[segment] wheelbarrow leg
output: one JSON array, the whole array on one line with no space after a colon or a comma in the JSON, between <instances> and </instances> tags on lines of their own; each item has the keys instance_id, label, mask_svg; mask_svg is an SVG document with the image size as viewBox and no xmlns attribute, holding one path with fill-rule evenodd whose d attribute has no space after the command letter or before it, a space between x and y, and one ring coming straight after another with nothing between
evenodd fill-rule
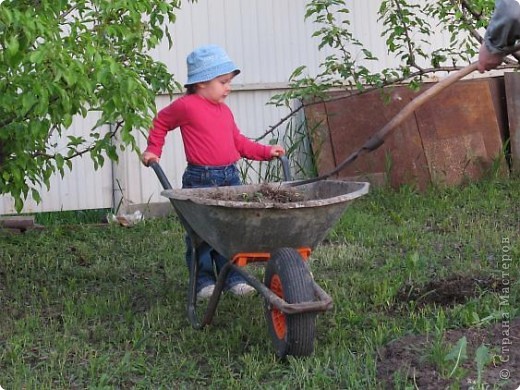
<instances>
[{"instance_id":1,"label":"wheelbarrow leg","mask_svg":"<svg viewBox=\"0 0 520 390\"><path fill-rule=\"evenodd\" d=\"M214 291L209 300L208 304L201 321L199 321L197 314L197 296L196 285L199 269L199 248L203 241L194 234L189 234L192 240L193 246L188 293L188 301L187 310L188 318L193 328L200 329L211 323L222 292L224 287L225 281L232 265L228 262L221 270L217 279Z\"/></svg>"},{"instance_id":2,"label":"wheelbarrow leg","mask_svg":"<svg viewBox=\"0 0 520 390\"><path fill-rule=\"evenodd\" d=\"M208 307L202 321L199 321L196 310L197 308L197 281L199 270L199 248L204 242L195 232L187 222L175 206L173 202L171 202L182 224L191 240L192 244L191 264L189 272L188 297L187 300L187 316L193 328L197 329L201 329L210 323L217 306L220 295L222 291L222 286L218 289L218 283L212 296L209 302Z\"/></svg>"},{"instance_id":3,"label":"wheelbarrow leg","mask_svg":"<svg viewBox=\"0 0 520 390\"><path fill-rule=\"evenodd\" d=\"M192 257L191 266L189 272L190 277L189 278L188 293L187 306L187 310L188 318L193 327L198 329L202 327L202 325L198 321L196 313L196 300L197 296L196 287L196 282L198 274L198 245L192 245Z\"/></svg>"}]
</instances>

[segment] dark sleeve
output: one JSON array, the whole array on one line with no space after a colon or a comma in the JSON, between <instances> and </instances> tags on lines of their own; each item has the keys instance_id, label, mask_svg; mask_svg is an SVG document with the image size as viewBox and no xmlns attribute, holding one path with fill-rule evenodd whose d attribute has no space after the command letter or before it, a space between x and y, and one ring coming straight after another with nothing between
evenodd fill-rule
<instances>
[{"instance_id":1,"label":"dark sleeve","mask_svg":"<svg viewBox=\"0 0 520 390\"><path fill-rule=\"evenodd\" d=\"M495 10L491 18L485 34L484 40L487 47L491 53L504 53L513 47L518 39L520 39L520 0L497 0L496 3Z\"/></svg>"}]
</instances>

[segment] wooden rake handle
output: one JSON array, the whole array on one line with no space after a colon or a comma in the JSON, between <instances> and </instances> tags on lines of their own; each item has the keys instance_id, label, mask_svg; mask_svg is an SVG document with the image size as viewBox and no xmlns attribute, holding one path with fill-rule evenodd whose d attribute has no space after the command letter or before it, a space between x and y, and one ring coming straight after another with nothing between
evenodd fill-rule
<instances>
[{"instance_id":1,"label":"wooden rake handle","mask_svg":"<svg viewBox=\"0 0 520 390\"><path fill-rule=\"evenodd\" d=\"M294 182L294 186L306 184L326 179L336 174L360 156L376 149L382 145L386 137L401 124L416 110L424 104L449 86L478 69L478 61L477 61L451 74L415 98L411 101L381 129L366 141L364 145L350 155L331 171L315 178Z\"/></svg>"}]
</instances>

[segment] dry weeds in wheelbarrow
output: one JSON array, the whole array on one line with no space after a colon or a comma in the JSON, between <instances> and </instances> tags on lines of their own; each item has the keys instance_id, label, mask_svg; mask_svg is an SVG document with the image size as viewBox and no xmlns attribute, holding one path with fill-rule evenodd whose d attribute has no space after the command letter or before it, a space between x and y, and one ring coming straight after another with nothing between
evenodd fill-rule
<instances>
[{"instance_id":1,"label":"dry weeds in wheelbarrow","mask_svg":"<svg viewBox=\"0 0 520 390\"><path fill-rule=\"evenodd\" d=\"M211 192L204 195L209 199L220 200L243 202L274 203L283 203L300 202L304 200L304 195L302 191L298 191L293 188L274 187L263 183L256 191L248 191L239 193L219 192Z\"/></svg>"}]
</instances>

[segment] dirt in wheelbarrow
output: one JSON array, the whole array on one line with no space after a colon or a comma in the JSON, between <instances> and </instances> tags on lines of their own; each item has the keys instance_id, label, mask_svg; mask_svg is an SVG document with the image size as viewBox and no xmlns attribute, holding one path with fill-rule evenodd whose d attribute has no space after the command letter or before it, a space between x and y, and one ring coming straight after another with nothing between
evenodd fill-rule
<instances>
[{"instance_id":1,"label":"dirt in wheelbarrow","mask_svg":"<svg viewBox=\"0 0 520 390\"><path fill-rule=\"evenodd\" d=\"M284 203L299 202L304 200L304 194L292 188L273 187L266 184L264 184L259 187L257 191L243 192L238 193L221 191L211 192L204 195L208 198L215 200L233 201L242 202L273 203Z\"/></svg>"},{"instance_id":2,"label":"dirt in wheelbarrow","mask_svg":"<svg viewBox=\"0 0 520 390\"><path fill-rule=\"evenodd\" d=\"M433 281L422 288L410 285L403 288L397 295L399 303L416 301L416 311L431 303L448 309L477 296L485 290L500 294L499 318L495 321L489 320L493 324L446 330L439 335L433 330L429 335L421 334L408 335L390 342L378 351L377 377L383 388L394 389L397 382L412 383L419 389L443 389L454 388L455 383L459 383L461 389L496 388L511 390L520 389L520 317L511 318L507 299L509 285L504 285L501 280L491 278L465 277L454 277L449 279ZM489 351L486 359L477 357L477 351L482 345ZM484 363L479 384L477 363L479 359ZM453 353L463 350L458 361Z\"/></svg>"}]
</instances>

